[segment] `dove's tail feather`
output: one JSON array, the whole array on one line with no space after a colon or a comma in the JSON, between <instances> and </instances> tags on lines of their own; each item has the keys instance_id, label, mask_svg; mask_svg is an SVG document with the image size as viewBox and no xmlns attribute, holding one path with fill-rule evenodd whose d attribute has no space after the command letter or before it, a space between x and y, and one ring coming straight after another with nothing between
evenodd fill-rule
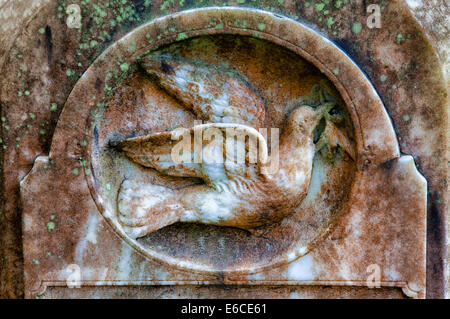
<instances>
[{"instance_id":1,"label":"dove's tail feather","mask_svg":"<svg viewBox=\"0 0 450 319\"><path fill-rule=\"evenodd\" d=\"M123 228L128 235L134 238L142 237L152 232L179 221L185 210L179 203L179 195L177 191L168 187L149 184L139 181L135 181L125 180L121 186L118 197L118 216Z\"/></svg>"},{"instance_id":2,"label":"dove's tail feather","mask_svg":"<svg viewBox=\"0 0 450 319\"><path fill-rule=\"evenodd\" d=\"M182 155L176 154L172 154L175 146L181 141L180 145L184 145L182 139L189 138L189 135L186 137L179 136L174 131L155 133L127 139L117 143L116 147L125 153L128 158L143 166L152 168L165 175L181 177L202 177L201 169L201 165L193 161L194 157L193 153L189 151ZM180 157L176 162L173 157L178 155ZM187 134L191 134L188 129ZM183 162L181 166L179 162ZM172 138L177 135L175 139ZM184 148L182 151L185 152Z\"/></svg>"}]
</instances>

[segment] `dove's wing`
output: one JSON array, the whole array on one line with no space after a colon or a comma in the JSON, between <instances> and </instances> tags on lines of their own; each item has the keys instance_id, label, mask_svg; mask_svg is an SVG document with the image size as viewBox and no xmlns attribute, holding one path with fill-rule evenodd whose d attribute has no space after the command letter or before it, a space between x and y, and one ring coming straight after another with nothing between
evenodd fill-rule
<instances>
[{"instance_id":1,"label":"dove's wing","mask_svg":"<svg viewBox=\"0 0 450 319\"><path fill-rule=\"evenodd\" d=\"M211 184L239 176L246 177L262 174L261 167L267 162L268 156L266 139L257 131L249 126L227 123L210 123L201 125L188 129L180 129L170 132L156 133L124 140L117 144L118 148L124 151L129 158L140 165L153 168L166 175L185 177L199 177Z\"/></svg>"},{"instance_id":2,"label":"dove's wing","mask_svg":"<svg viewBox=\"0 0 450 319\"><path fill-rule=\"evenodd\" d=\"M268 154L267 143L265 139L258 131L251 127L245 125L228 123L212 123L198 126L203 132L202 165L203 178L210 184L216 185L225 180L236 179L242 182L253 180L259 175L265 174L262 168L268 161Z\"/></svg>"},{"instance_id":3,"label":"dove's wing","mask_svg":"<svg viewBox=\"0 0 450 319\"><path fill-rule=\"evenodd\" d=\"M195 113L199 119L210 122L223 123L236 123L243 124L258 128L264 126L265 110L263 100L245 78L235 71L213 65L209 65L192 60L172 57L168 55L148 55L142 59L140 63L147 73L155 77L160 86L169 94L178 99L188 109Z\"/></svg>"}]
</instances>

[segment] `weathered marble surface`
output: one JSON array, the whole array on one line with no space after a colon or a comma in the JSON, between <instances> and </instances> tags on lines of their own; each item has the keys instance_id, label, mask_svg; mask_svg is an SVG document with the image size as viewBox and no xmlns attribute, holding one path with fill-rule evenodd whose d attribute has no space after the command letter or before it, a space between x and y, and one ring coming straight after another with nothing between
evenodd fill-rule
<instances>
[{"instance_id":1,"label":"weathered marble surface","mask_svg":"<svg viewBox=\"0 0 450 319\"><path fill-rule=\"evenodd\" d=\"M383 270L380 286L401 287L407 296L424 298L425 294L425 246L426 182L416 170L412 156L400 156L394 131L383 105L365 76L346 55L331 43L300 24L262 11L227 8L205 8L159 19L134 31L106 50L90 67L79 80L66 102L53 136L49 157L39 156L31 171L21 182L21 197L23 208L26 297L34 297L43 294L48 286L66 285L67 267L75 263L81 270L81 285L153 285L182 284L323 285L366 286L367 268L374 263ZM235 38L223 38L215 44L218 52L202 55L195 46L190 47L187 37L206 35L215 37L224 32L270 40L308 59L328 77L339 90L354 127L355 154L353 160L343 154L341 160L335 158L328 171L320 173L329 178L314 178L307 199L290 208L296 212L273 225L265 225L258 235L250 236L235 231L230 235L221 229L196 228L199 235L193 235L190 228L174 225L173 234L161 228L162 240L155 237L140 241L123 229L116 220L117 191L124 178L132 181L140 176L128 161L119 166L120 157L110 147L116 136L143 134L145 124L152 131L167 131L180 112L168 111L163 122L151 112L142 109L139 100L134 99L139 82L133 86L129 97L120 84L127 81L125 71L132 76L140 71L116 66L131 65L144 52L171 42L182 34L186 40L175 47L181 52L193 51L199 59L223 59L243 72L268 104L266 123L269 127L283 125L284 112L276 111L286 107L280 96L290 94L297 84L306 85L310 65L304 61L300 78L285 89L282 75L270 76L275 72L264 59L252 65L258 58L251 55L252 62L239 63L239 55L248 56L230 47ZM60 207L45 199L47 191L58 185L53 193L65 207ZM237 49L245 44L265 50L266 43L239 39ZM123 114L131 115L136 113L149 117L144 122L124 120ZM282 132L296 141L306 132L295 135L296 125ZM293 142L280 140L280 157ZM112 85L119 94L103 100ZM287 52L279 56L288 66L299 57L289 62ZM235 57L232 61L220 56L220 51ZM159 30L172 30L159 40ZM352 162L356 164L343 168L338 162ZM280 163L280 169L291 162L289 158ZM269 190L263 199L278 195ZM236 21L246 21L246 27L236 26ZM265 89L273 83L279 85L277 89ZM186 238L186 234L199 237L192 241ZM116 110L109 105L110 100L118 104ZM315 172L319 171L320 161L315 161ZM165 185L161 176L155 185ZM301 152L290 156L312 156ZM271 47L271 54L278 56L275 47ZM258 65L267 67L260 71L254 70ZM264 32L259 28L262 20L265 24ZM283 204L292 205L288 196ZM58 251L59 260L55 260L54 251ZM211 27L211 20L221 28ZM201 50L205 47L197 37ZM142 175L146 178L150 172L144 171ZM115 84L107 78L116 78Z\"/></svg>"},{"instance_id":2,"label":"weathered marble surface","mask_svg":"<svg viewBox=\"0 0 450 319\"><path fill-rule=\"evenodd\" d=\"M394 122L402 152L414 155L420 169L429 181L428 282L428 296L433 297L443 296L443 278L445 251L443 247L445 239L446 184L445 173L447 165L442 159L446 150L446 106L443 91L445 87L442 77L439 62L418 31L416 24L402 7L392 3L384 9L385 28L375 32L364 28L356 34L350 30L354 21L364 21L361 3L351 3L339 10L333 8L329 10L335 19L330 28L326 24L326 20L312 9L298 8L288 1L282 4L259 4L263 8L278 11L297 19L305 20L321 29L345 48L370 76L382 98ZM64 32L65 25L56 18L57 5L43 6L41 2L34 11L27 11L22 23L14 17L18 27L5 30L9 35L1 37L4 53L0 54L9 72L2 83L2 113L4 118L2 139L7 148L3 152L3 192L4 207L2 211L2 247L4 251L3 264L1 276L2 294L6 296L22 296L21 248L18 191L18 183L30 169L36 156L47 153L52 132L62 106L77 78L103 48L98 42L88 49L82 49L78 60L75 50L79 47L75 34ZM28 1L1 3L2 18L9 22L20 7L31 8ZM151 14L143 14L142 21L148 21L151 17L177 11L178 4L162 3L150 8ZM34 82L39 85L35 89L19 88L23 95L18 100L17 91L21 81L17 80L18 72L25 73L31 88ZM115 41L139 23L133 22L113 31L107 30L114 38L106 43ZM442 31L423 20L424 29L432 31L434 39L442 39ZM22 122L30 125L28 134L19 136ZM39 95L40 85L47 87L51 94ZM408 2L420 16L421 6L416 6ZM396 41L399 33L412 35ZM50 42L48 41L49 33L44 27L51 24ZM21 64L27 65L27 70L19 70ZM51 103L57 103L57 110L52 110ZM439 49L445 59L445 47ZM96 31L86 37L89 41ZM70 45L62 45L63 41L69 41ZM12 39L19 35L14 45ZM427 83L426 89L419 83ZM47 38L40 40L44 33ZM3 22L3 26L12 24ZM412 56L407 52L416 52Z\"/></svg>"}]
</instances>

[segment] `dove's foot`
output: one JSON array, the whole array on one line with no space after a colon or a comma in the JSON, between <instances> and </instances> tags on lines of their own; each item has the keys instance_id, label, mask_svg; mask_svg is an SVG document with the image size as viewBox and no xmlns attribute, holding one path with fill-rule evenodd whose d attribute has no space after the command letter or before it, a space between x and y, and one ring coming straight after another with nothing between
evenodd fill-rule
<instances>
[{"instance_id":1,"label":"dove's foot","mask_svg":"<svg viewBox=\"0 0 450 319\"><path fill-rule=\"evenodd\" d=\"M118 218L124 230L130 237L135 238L142 237L152 232L179 221L184 210L178 202L178 196L176 192L167 187L150 184L139 181L125 180L121 186L118 197Z\"/></svg>"}]
</instances>

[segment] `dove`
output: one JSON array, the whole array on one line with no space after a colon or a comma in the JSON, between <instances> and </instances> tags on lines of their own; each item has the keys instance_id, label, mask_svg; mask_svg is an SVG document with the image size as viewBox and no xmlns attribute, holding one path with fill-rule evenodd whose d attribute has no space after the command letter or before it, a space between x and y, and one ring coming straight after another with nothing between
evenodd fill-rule
<instances>
[{"instance_id":1,"label":"dove","mask_svg":"<svg viewBox=\"0 0 450 319\"><path fill-rule=\"evenodd\" d=\"M184 59L160 55L146 57L141 63L144 68L167 93L177 98L185 108L208 123L197 124L190 128L181 128L166 132L158 132L122 140L113 145L135 164L155 170L164 175L182 177L193 177L203 180L202 184L179 188L145 183L138 180L125 179L122 183L117 197L118 219L125 232L132 238L138 238L177 222L199 223L244 229L252 233L267 225L279 222L298 207L305 197L310 183L315 152L326 146L330 148L339 146L353 158L354 154L352 143L333 123L343 120L329 112L337 105L324 86L314 86L309 96L300 98L293 106L287 108L287 116L280 137L271 139L270 155L266 137L257 130L264 122L264 101L244 78L229 70ZM318 138L317 131L322 121L326 121Z\"/></svg>"}]
</instances>

